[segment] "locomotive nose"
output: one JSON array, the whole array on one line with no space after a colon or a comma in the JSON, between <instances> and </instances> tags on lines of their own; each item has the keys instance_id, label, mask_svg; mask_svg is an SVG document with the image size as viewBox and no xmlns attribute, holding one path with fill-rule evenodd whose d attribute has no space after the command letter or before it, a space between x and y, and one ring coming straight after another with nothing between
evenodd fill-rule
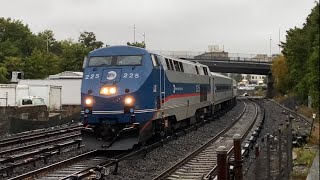
<instances>
[{"instance_id":1,"label":"locomotive nose","mask_svg":"<svg viewBox=\"0 0 320 180\"><path fill-rule=\"evenodd\" d=\"M118 68L111 68L109 69L105 69L103 70L100 82L103 83L107 83L118 82L122 79L121 78L122 69Z\"/></svg>"}]
</instances>

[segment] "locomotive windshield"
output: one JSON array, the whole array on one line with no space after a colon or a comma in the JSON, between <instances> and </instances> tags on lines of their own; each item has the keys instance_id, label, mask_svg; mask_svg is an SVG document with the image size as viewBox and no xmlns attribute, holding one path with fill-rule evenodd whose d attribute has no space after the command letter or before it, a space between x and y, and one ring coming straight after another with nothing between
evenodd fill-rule
<instances>
[{"instance_id":1,"label":"locomotive windshield","mask_svg":"<svg viewBox=\"0 0 320 180\"><path fill-rule=\"evenodd\" d=\"M141 65L142 61L142 55L134 55L130 56L113 56L95 57L91 57L89 60L88 66L90 67L101 66L128 66Z\"/></svg>"}]
</instances>

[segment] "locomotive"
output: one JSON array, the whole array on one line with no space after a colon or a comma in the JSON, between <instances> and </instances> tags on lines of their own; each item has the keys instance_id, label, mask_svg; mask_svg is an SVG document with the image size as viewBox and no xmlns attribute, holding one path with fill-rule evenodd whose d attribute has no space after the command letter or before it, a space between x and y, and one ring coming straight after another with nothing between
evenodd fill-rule
<instances>
[{"instance_id":1,"label":"locomotive","mask_svg":"<svg viewBox=\"0 0 320 180\"><path fill-rule=\"evenodd\" d=\"M235 102L236 90L236 84L234 80L228 77L215 73L210 72L208 67L200 63L164 56L142 48L127 46L112 46L91 51L88 55L83 64L84 70L81 89L81 96L82 108L81 115L85 128L86 133L91 137L90 144L117 149L128 149L137 144L145 144L151 137L163 137L173 132L180 127L189 125L203 120L208 116L212 115L218 110L229 106Z\"/></svg>"}]
</instances>

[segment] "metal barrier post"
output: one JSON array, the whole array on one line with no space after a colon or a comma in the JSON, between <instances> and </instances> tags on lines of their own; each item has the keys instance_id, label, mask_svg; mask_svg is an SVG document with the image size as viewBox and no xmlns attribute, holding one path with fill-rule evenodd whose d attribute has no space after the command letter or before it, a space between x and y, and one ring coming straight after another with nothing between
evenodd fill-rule
<instances>
[{"instance_id":1,"label":"metal barrier post","mask_svg":"<svg viewBox=\"0 0 320 180\"><path fill-rule=\"evenodd\" d=\"M316 117L316 115L314 112L313 115L311 127L309 135L309 138L310 140L313 130L314 121Z\"/></svg>"},{"instance_id":2,"label":"metal barrier post","mask_svg":"<svg viewBox=\"0 0 320 180\"><path fill-rule=\"evenodd\" d=\"M289 120L289 122L287 132L287 172L286 177L289 179L291 173L292 167L292 123L293 117L290 113Z\"/></svg>"},{"instance_id":3,"label":"metal barrier post","mask_svg":"<svg viewBox=\"0 0 320 180\"><path fill-rule=\"evenodd\" d=\"M218 166L217 164L218 174L218 180L227 180L227 150L225 146L219 146L216 151L217 155L217 160Z\"/></svg>"},{"instance_id":4,"label":"metal barrier post","mask_svg":"<svg viewBox=\"0 0 320 180\"><path fill-rule=\"evenodd\" d=\"M278 178L280 180L281 176L281 171L282 155L282 147L281 149L282 144L281 135L282 137L281 130L279 127L278 132L278 144L279 142L278 147L278 164L279 162L278 167L279 171Z\"/></svg>"},{"instance_id":5,"label":"metal barrier post","mask_svg":"<svg viewBox=\"0 0 320 180\"><path fill-rule=\"evenodd\" d=\"M255 146L255 157L258 158L259 154L259 145L257 143Z\"/></svg>"},{"instance_id":6,"label":"metal barrier post","mask_svg":"<svg viewBox=\"0 0 320 180\"><path fill-rule=\"evenodd\" d=\"M259 154L259 146L257 143L255 146L255 179L259 179L260 178L259 175L259 166L260 162L259 161L259 156L258 158Z\"/></svg>"},{"instance_id":7,"label":"metal barrier post","mask_svg":"<svg viewBox=\"0 0 320 180\"><path fill-rule=\"evenodd\" d=\"M235 180L242 180L243 178L242 168L242 164L241 147L241 136L239 134L235 134L233 137L234 145L234 149L235 165Z\"/></svg>"},{"instance_id":8,"label":"metal barrier post","mask_svg":"<svg viewBox=\"0 0 320 180\"><path fill-rule=\"evenodd\" d=\"M267 148L267 179L271 179L271 172L270 163L271 159L270 150L270 135L271 134L267 133L267 146L266 144Z\"/></svg>"}]
</instances>

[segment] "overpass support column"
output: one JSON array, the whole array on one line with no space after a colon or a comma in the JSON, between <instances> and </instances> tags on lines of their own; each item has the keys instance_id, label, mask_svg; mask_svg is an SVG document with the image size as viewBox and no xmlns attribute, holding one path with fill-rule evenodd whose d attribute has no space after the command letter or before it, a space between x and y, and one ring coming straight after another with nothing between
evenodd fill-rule
<instances>
[{"instance_id":1,"label":"overpass support column","mask_svg":"<svg viewBox=\"0 0 320 180\"><path fill-rule=\"evenodd\" d=\"M271 74L267 75L268 80L267 78L267 92L266 97L268 98L272 98L273 96L274 87L273 86L273 79Z\"/></svg>"}]
</instances>

